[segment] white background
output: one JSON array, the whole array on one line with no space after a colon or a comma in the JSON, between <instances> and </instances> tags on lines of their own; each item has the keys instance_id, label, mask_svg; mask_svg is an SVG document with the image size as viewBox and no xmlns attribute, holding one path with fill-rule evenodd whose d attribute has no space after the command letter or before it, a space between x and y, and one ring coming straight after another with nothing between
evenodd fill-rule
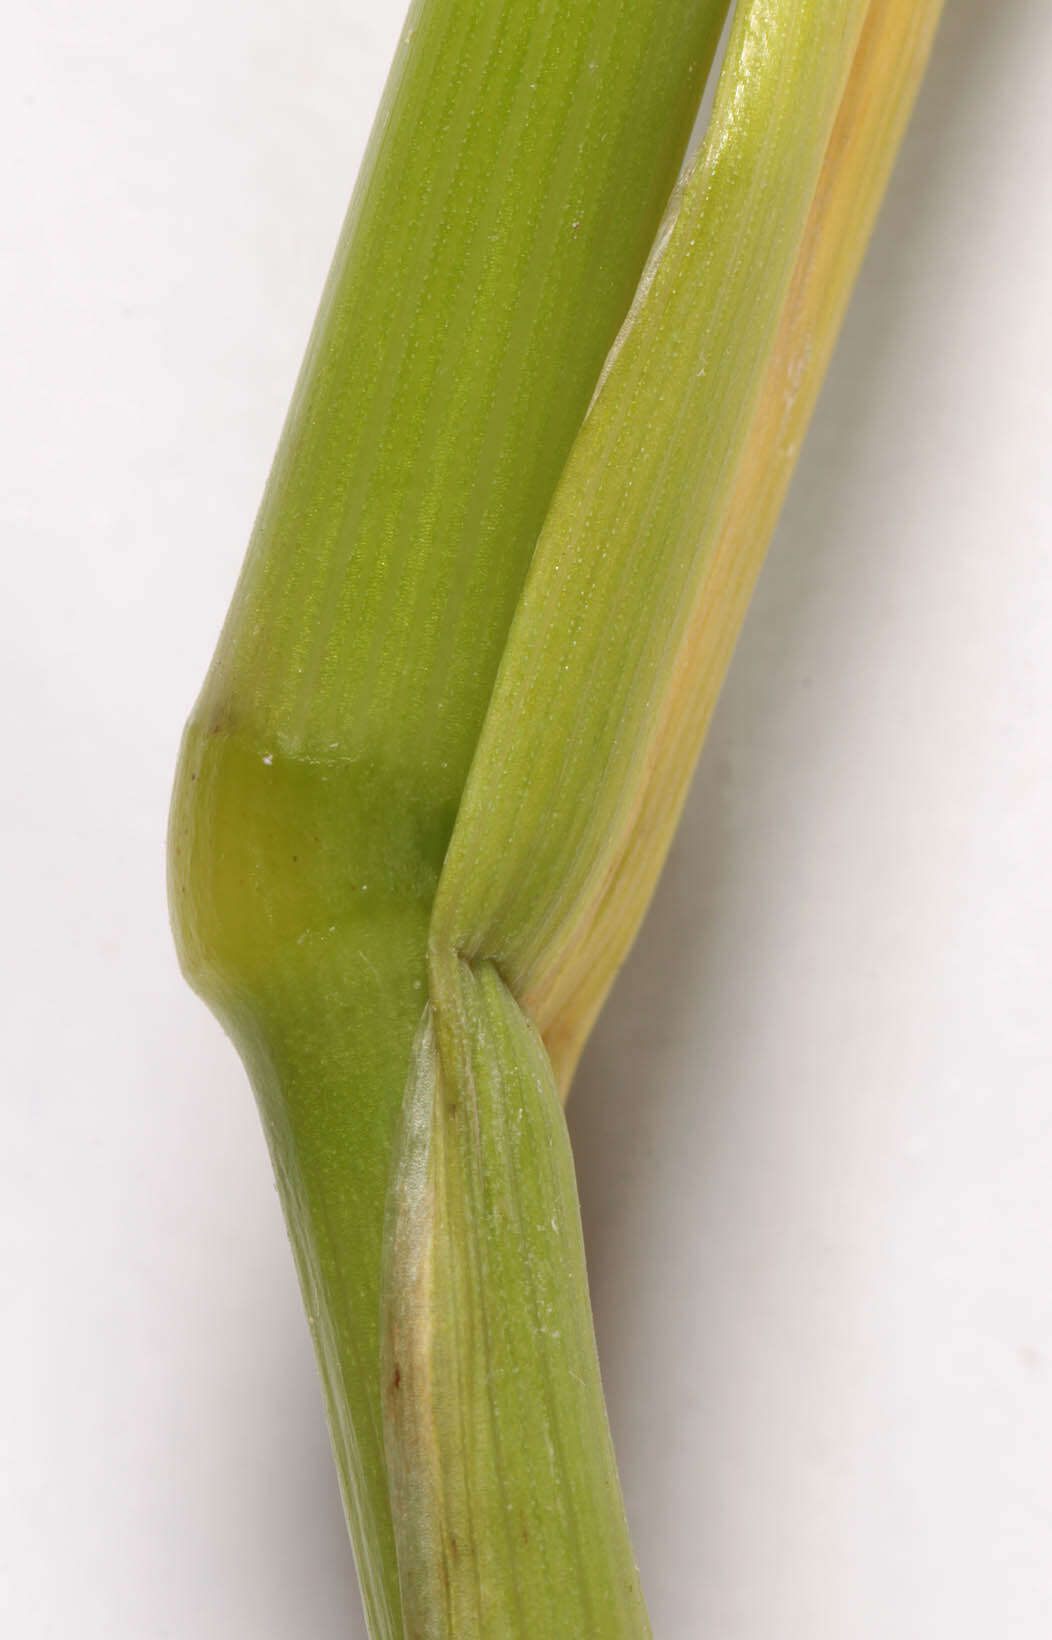
<instances>
[{"instance_id":1,"label":"white background","mask_svg":"<svg viewBox=\"0 0 1052 1640\"><path fill-rule=\"evenodd\" d=\"M601 1352L636 1543L658 1640L1047 1640L1052 1628L1052 452L1052 11L1047 0L950 0L930 75L656 906L584 1064L572 1106ZM359 1640L363 1632L303 1320L252 1100L231 1048L178 976L165 921L162 836L176 743L228 599L401 17L387 0L36 1L7 19L0 91L3 543L3 1041L0 1619L17 1640Z\"/></svg>"}]
</instances>

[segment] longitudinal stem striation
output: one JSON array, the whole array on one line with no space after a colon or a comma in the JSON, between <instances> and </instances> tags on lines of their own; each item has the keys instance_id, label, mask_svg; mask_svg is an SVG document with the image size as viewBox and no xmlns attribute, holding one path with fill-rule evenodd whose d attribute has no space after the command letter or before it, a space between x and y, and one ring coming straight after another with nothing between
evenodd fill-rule
<instances>
[{"instance_id":1,"label":"longitudinal stem striation","mask_svg":"<svg viewBox=\"0 0 1052 1640\"><path fill-rule=\"evenodd\" d=\"M383 1214L411 1047L427 993L427 934L434 892L506 633L552 492L636 284L683 156L724 15L723 0L417 0L408 17L230 612L182 748L170 827L170 899L183 970L229 1029L249 1069L268 1138L325 1385L329 1422L372 1635L392 1640L404 1632L383 1445L380 1382L380 1297Z\"/></svg>"}]
</instances>

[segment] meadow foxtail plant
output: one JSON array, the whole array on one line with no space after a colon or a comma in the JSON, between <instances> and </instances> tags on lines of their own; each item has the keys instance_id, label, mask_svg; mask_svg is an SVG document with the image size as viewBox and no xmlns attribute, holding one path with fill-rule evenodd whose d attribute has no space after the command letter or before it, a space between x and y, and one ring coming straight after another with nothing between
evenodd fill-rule
<instances>
[{"instance_id":1,"label":"meadow foxtail plant","mask_svg":"<svg viewBox=\"0 0 1052 1640\"><path fill-rule=\"evenodd\" d=\"M179 756L168 848L173 923L183 970L237 1043L259 1101L317 1355L337 1466L372 1640L615 1640L649 1634L604 1408L587 1289L574 1172L562 1107L577 1058L652 894L931 46L940 0L737 0L707 131L685 170L680 167L727 12L727 0L416 0L405 26L230 611Z\"/></svg>"}]
</instances>

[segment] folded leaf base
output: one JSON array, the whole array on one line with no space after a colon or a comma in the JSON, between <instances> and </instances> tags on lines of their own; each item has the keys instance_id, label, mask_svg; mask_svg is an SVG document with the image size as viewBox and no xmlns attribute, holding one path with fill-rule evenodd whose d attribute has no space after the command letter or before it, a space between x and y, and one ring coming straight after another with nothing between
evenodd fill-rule
<instances>
[{"instance_id":1,"label":"folded leaf base","mask_svg":"<svg viewBox=\"0 0 1052 1640\"><path fill-rule=\"evenodd\" d=\"M940 7L928 0L739 0L706 136L684 177L675 179L726 9L721 0L424 0L411 11L219 650L183 741L168 852L173 924L184 970L238 1044L260 1105L316 1348L343 1495L373 1640L636 1637L649 1633L603 1404L569 1144L561 1104L580 1051L651 895L922 73Z\"/></svg>"}]
</instances>

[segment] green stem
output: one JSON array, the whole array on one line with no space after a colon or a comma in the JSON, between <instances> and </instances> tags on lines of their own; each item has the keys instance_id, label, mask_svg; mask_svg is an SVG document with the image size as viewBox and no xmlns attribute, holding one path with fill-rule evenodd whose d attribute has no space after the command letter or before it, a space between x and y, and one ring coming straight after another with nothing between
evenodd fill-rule
<instances>
[{"instance_id":1,"label":"green stem","mask_svg":"<svg viewBox=\"0 0 1052 1640\"><path fill-rule=\"evenodd\" d=\"M170 896L183 969L232 1034L250 1071L266 1127L325 1383L329 1419L372 1635L392 1640L403 1632L381 1427L379 1328L383 1213L411 1046L426 994L429 911L509 624L552 491L634 289L685 147L725 10L724 0L422 0L412 9L336 257L234 601L180 755L170 831Z\"/></svg>"}]
</instances>

